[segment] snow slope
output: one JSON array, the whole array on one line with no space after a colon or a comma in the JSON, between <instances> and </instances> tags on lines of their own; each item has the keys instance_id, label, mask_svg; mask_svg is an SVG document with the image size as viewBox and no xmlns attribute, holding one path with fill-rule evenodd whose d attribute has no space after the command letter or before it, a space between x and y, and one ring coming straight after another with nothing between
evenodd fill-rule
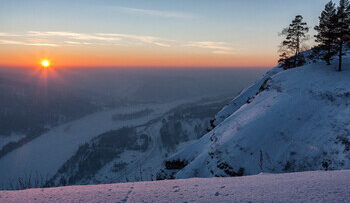
<instances>
[{"instance_id":1,"label":"snow slope","mask_svg":"<svg viewBox=\"0 0 350 203\"><path fill-rule=\"evenodd\" d=\"M233 100L233 104L237 101L247 101L242 105L232 105L221 111L217 117L224 120L220 123L210 132L169 159L166 163L165 169L160 172L163 178L181 178L252 175L262 172L270 172L275 173L301 171L346 169L350 169L350 57L344 57L344 71L340 73L335 71L333 67L320 62L309 64L301 67L280 72L276 74L271 74L271 78L264 82L257 82L262 85L258 88L249 88Z\"/></svg>"},{"instance_id":2,"label":"snow slope","mask_svg":"<svg viewBox=\"0 0 350 203\"><path fill-rule=\"evenodd\" d=\"M275 67L269 71L258 81L252 85L245 89L234 99L228 104L220 111L219 111L215 117L213 124L215 126L211 126L213 127L217 126L219 124L233 113L236 111L250 99L256 95L258 93L261 86L274 75L284 70L278 67Z\"/></svg>"},{"instance_id":3,"label":"snow slope","mask_svg":"<svg viewBox=\"0 0 350 203\"><path fill-rule=\"evenodd\" d=\"M0 191L0 203L25 202L349 202L350 198L350 170L343 171L319 172L321 171L284 174L263 174L252 176L229 178L192 179L182 180L172 180L152 182L127 183L103 185L77 186L71 186L54 188L36 189L31 189L19 191Z\"/></svg>"}]
</instances>

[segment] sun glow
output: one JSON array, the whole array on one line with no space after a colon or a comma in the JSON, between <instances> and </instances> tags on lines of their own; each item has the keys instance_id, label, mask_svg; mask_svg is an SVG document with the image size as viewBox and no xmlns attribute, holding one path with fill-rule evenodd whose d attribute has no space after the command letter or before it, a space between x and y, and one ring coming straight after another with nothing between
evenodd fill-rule
<instances>
[{"instance_id":1,"label":"sun glow","mask_svg":"<svg viewBox=\"0 0 350 203\"><path fill-rule=\"evenodd\" d=\"M49 68L50 66L50 61L46 59L43 60L42 59L40 63L43 68Z\"/></svg>"}]
</instances>

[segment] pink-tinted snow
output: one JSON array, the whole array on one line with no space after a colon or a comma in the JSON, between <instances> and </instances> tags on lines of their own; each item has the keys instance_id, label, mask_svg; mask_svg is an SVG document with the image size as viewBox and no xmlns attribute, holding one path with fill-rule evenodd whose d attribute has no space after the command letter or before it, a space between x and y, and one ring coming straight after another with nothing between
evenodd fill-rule
<instances>
[{"instance_id":1,"label":"pink-tinted snow","mask_svg":"<svg viewBox=\"0 0 350 203\"><path fill-rule=\"evenodd\" d=\"M261 174L253 176L249 176L232 178L217 178L177 180L171 180L152 182L126 183L118 184L79 186L71 186L55 188L37 189L33 189L18 191L0 191L0 203L23 202L350 202L350 170L342 170L344 171L320 172L321 171L284 174Z\"/></svg>"}]
</instances>

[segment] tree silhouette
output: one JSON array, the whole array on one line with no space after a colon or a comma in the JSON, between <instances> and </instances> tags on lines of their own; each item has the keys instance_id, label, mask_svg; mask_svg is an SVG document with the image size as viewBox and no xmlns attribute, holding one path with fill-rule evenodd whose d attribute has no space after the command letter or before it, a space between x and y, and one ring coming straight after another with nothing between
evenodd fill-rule
<instances>
[{"instance_id":1,"label":"tree silhouette","mask_svg":"<svg viewBox=\"0 0 350 203\"><path fill-rule=\"evenodd\" d=\"M335 31L336 42L338 47L338 55L339 59L338 72L342 71L342 56L344 55L343 51L343 47L347 41L348 42L349 42L350 30L350 4L348 0L340 0L339 7L338 5L337 12L337 17L336 26L334 31Z\"/></svg>"},{"instance_id":2,"label":"tree silhouette","mask_svg":"<svg viewBox=\"0 0 350 203\"><path fill-rule=\"evenodd\" d=\"M280 52L283 52L281 53L279 63L285 68L290 68L299 66L303 65L305 61L303 55L300 55L301 47L302 47L302 43L308 39L307 32L308 34L309 29L306 22L303 22L303 18L301 15L297 15L290 25L286 28L284 28L281 34L281 35L286 37L284 41L282 42Z\"/></svg>"},{"instance_id":3,"label":"tree silhouette","mask_svg":"<svg viewBox=\"0 0 350 203\"><path fill-rule=\"evenodd\" d=\"M336 53L337 52L333 49L336 43L336 35L335 30L337 22L337 14L336 5L331 1L325 5L325 7L324 11L322 11L321 15L319 18L319 25L315 26L315 30L317 31L317 35L315 35L316 40L315 41L319 43L319 47L321 51L326 51L321 53L321 56L323 60L327 62L328 65L332 64L330 62L332 58Z\"/></svg>"}]
</instances>

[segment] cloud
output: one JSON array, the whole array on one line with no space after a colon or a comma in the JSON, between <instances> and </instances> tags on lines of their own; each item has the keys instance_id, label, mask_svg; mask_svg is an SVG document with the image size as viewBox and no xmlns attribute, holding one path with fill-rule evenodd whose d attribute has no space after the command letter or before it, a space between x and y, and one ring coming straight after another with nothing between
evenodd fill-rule
<instances>
[{"instance_id":1,"label":"cloud","mask_svg":"<svg viewBox=\"0 0 350 203\"><path fill-rule=\"evenodd\" d=\"M212 53L217 54L234 54L234 49L225 42L204 41L203 41L198 41L200 42L190 42L185 45L186 46L195 47L199 48L208 49L212 50Z\"/></svg>"},{"instance_id":2,"label":"cloud","mask_svg":"<svg viewBox=\"0 0 350 203\"><path fill-rule=\"evenodd\" d=\"M9 33L6 33L0 32L0 37L14 37L21 36L21 35Z\"/></svg>"},{"instance_id":3,"label":"cloud","mask_svg":"<svg viewBox=\"0 0 350 203\"><path fill-rule=\"evenodd\" d=\"M129 13L144 15L156 16L170 18L193 18L194 16L190 14L186 13L169 11L165 11L153 10L144 9L125 7L116 7L117 10L123 11Z\"/></svg>"},{"instance_id":4,"label":"cloud","mask_svg":"<svg viewBox=\"0 0 350 203\"><path fill-rule=\"evenodd\" d=\"M24 45L33 46L45 46L54 47L58 47L59 45L58 44L48 43L27 43Z\"/></svg>"},{"instance_id":5,"label":"cloud","mask_svg":"<svg viewBox=\"0 0 350 203\"><path fill-rule=\"evenodd\" d=\"M58 47L59 45L51 43L32 43L20 41L12 40L0 40L0 44L14 45L18 45L33 46L45 46L54 47Z\"/></svg>"},{"instance_id":6,"label":"cloud","mask_svg":"<svg viewBox=\"0 0 350 203\"><path fill-rule=\"evenodd\" d=\"M163 47L170 47L170 45L168 44L166 44L158 42L154 42L153 44Z\"/></svg>"},{"instance_id":7,"label":"cloud","mask_svg":"<svg viewBox=\"0 0 350 203\"><path fill-rule=\"evenodd\" d=\"M151 36L133 35L128 34L110 33L98 33L96 34L100 36L111 37L120 37L120 38L136 40L141 42L155 45L163 47L170 47L170 44L166 43L171 41L172 40L167 40Z\"/></svg>"},{"instance_id":8,"label":"cloud","mask_svg":"<svg viewBox=\"0 0 350 203\"><path fill-rule=\"evenodd\" d=\"M58 46L57 41L60 41L62 46L67 45L89 45L93 44L97 45L111 45L121 41L129 41L133 42L135 41L162 47L171 47L170 42L174 42L171 40L162 39L157 37L142 35L136 35L116 33L95 33L91 34L61 31L29 31L24 34L18 35L20 34L0 33L0 40L2 37L2 44L33 45L31 46ZM34 41L41 40L47 42L53 41L56 43L32 43L33 39ZM20 37L22 41L14 40L12 39Z\"/></svg>"},{"instance_id":9,"label":"cloud","mask_svg":"<svg viewBox=\"0 0 350 203\"><path fill-rule=\"evenodd\" d=\"M169 47L180 46L195 47L210 50L214 54L228 54L230 55L235 54L235 49L229 44L225 42L205 41L183 42L183 43L173 40L165 39L157 37L144 35L139 35L116 33L83 33L60 31L29 31L23 34L0 33L0 44L35 46L46 46L50 47L84 45L121 45L124 43L135 43L133 44L142 43L162 47Z\"/></svg>"},{"instance_id":10,"label":"cloud","mask_svg":"<svg viewBox=\"0 0 350 203\"><path fill-rule=\"evenodd\" d=\"M64 43L72 45L89 45L93 43L85 42L71 41L64 41Z\"/></svg>"},{"instance_id":11,"label":"cloud","mask_svg":"<svg viewBox=\"0 0 350 203\"><path fill-rule=\"evenodd\" d=\"M139 41L145 43L151 44L163 47L169 47L171 46L165 42L171 41L169 40L164 40L156 37L150 36L135 35L115 33L100 33L88 34L84 33L66 32L58 31L52 32L33 31L29 31L26 35L33 37L33 36L38 37L62 37L68 39L63 41L64 43L72 45L84 45L95 44L99 44L101 43L96 43L96 41L101 41L108 42L109 45L111 43L109 42L114 42L123 40L128 39ZM76 40L80 40L81 41L76 41Z\"/></svg>"},{"instance_id":12,"label":"cloud","mask_svg":"<svg viewBox=\"0 0 350 203\"><path fill-rule=\"evenodd\" d=\"M22 45L26 43L20 41L6 40L0 40L0 44L9 44L18 45Z\"/></svg>"},{"instance_id":13,"label":"cloud","mask_svg":"<svg viewBox=\"0 0 350 203\"><path fill-rule=\"evenodd\" d=\"M49 32L33 31L29 31L28 34L32 36L37 36L56 37L66 37L71 39L84 40L90 40L109 41L119 41L120 39L121 38L109 37L105 37L97 36L93 34L78 33L70 32Z\"/></svg>"}]
</instances>

